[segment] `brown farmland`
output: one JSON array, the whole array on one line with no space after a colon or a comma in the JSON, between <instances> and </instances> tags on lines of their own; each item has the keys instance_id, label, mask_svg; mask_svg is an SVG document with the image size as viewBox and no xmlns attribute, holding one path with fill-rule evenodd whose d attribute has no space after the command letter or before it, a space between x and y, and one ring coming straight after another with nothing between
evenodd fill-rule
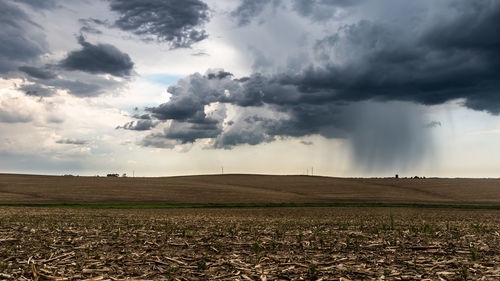
<instances>
[{"instance_id":1,"label":"brown farmland","mask_svg":"<svg viewBox=\"0 0 500 281\"><path fill-rule=\"evenodd\" d=\"M192 203L317 203L343 202L366 203L407 203L500 205L500 180L484 179L367 179L297 176L237 175L216 175L152 178L129 178L21 175L0 174L0 204L25 203Z\"/></svg>"},{"instance_id":2,"label":"brown farmland","mask_svg":"<svg viewBox=\"0 0 500 281\"><path fill-rule=\"evenodd\" d=\"M224 175L157 178L124 178L12 175L0 175L0 234L0 280L267 280L500 280L500 181L463 179L355 179L297 176ZM441 204L439 208L353 207L210 208L148 209L151 203L245 203L336 203L352 203L398 203ZM105 204L124 203L145 207L146 209L85 209L86 203L105 203L99 208L108 208ZM491 210L443 208L453 205L484 205ZM18 206L21 204L47 204L53 208ZM61 206L70 203L83 204L76 206Z\"/></svg>"},{"instance_id":3,"label":"brown farmland","mask_svg":"<svg viewBox=\"0 0 500 281\"><path fill-rule=\"evenodd\" d=\"M500 280L500 212L493 210L421 209L403 208L272 208L123 210L108 210L7 207L1 207L0 213L0 279L35 280L120 280L128 278L136 280L442 280Z\"/></svg>"}]
</instances>

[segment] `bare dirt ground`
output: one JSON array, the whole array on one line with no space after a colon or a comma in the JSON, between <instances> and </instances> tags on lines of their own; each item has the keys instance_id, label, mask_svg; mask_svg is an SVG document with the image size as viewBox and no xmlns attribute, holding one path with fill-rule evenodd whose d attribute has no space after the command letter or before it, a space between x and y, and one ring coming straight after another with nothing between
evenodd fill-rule
<instances>
[{"instance_id":1,"label":"bare dirt ground","mask_svg":"<svg viewBox=\"0 0 500 281\"><path fill-rule=\"evenodd\" d=\"M464 210L389 208L264 208L214 209L112 210L0 207L0 279L35 280L115 280L119 279L174 280L456 280L500 280L500 221L499 210Z\"/></svg>"},{"instance_id":2,"label":"bare dirt ground","mask_svg":"<svg viewBox=\"0 0 500 281\"><path fill-rule=\"evenodd\" d=\"M235 175L218 175L154 178L127 178L44 176L0 174L0 204L25 203L47 203L52 204L67 203L291 203L359 202L364 203L410 203L500 205L500 180L470 179L367 179L297 176Z\"/></svg>"}]
</instances>

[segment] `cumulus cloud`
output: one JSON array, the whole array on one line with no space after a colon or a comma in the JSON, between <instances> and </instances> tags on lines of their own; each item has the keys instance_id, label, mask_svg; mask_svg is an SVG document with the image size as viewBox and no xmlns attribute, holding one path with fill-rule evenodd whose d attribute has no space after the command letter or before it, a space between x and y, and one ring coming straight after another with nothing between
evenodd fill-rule
<instances>
[{"instance_id":1,"label":"cumulus cloud","mask_svg":"<svg viewBox=\"0 0 500 281\"><path fill-rule=\"evenodd\" d=\"M178 143L192 143L199 139L212 139L211 146L215 148L231 148L238 145L246 144L255 145L266 142L270 142L283 137L302 137L316 134L329 138L347 138L352 131L353 121L355 114L347 110L350 106L333 99L329 99L324 93L302 92L298 87L282 84L280 79L266 77L257 74L241 79L233 78L227 75L220 79L209 78L211 73L225 73L220 70L216 72L210 70L204 75L196 73L180 80L177 84L169 87L168 92L172 95L169 101L156 107L147 108L153 118L165 122L170 122L163 132L154 134L155 139L161 138L178 141ZM215 106L220 110L214 115L210 108ZM225 106L231 106L233 113L229 115ZM153 146L149 141L146 145Z\"/></svg>"},{"instance_id":2,"label":"cumulus cloud","mask_svg":"<svg viewBox=\"0 0 500 281\"><path fill-rule=\"evenodd\" d=\"M110 4L111 10L118 13L119 17L115 22L114 25L122 30L132 32L146 40L155 40L167 43L172 49L179 48L188 48L192 45L207 38L208 34L203 27L205 23L209 21L210 16L207 4L199 0L110 0Z\"/></svg>"},{"instance_id":3,"label":"cumulus cloud","mask_svg":"<svg viewBox=\"0 0 500 281\"><path fill-rule=\"evenodd\" d=\"M297 137L313 134L320 134L331 137L338 133L334 128L335 120L335 114L334 105L326 106L302 104L300 93L292 87L282 86L275 80L257 74L241 79L233 78L228 72L221 70L210 70L204 75L196 73L178 81L176 85L171 86L167 89L171 96L169 101L158 106L146 109L154 119L170 122L163 132L154 134L154 138L162 138L179 141L179 143L192 143L199 139L213 139L212 146L218 148L230 148L237 145L245 144L256 145L263 142L269 142L280 136L290 136ZM226 120L228 116L225 105L231 106L234 113L231 120Z\"/></svg>"},{"instance_id":4,"label":"cumulus cloud","mask_svg":"<svg viewBox=\"0 0 500 281\"><path fill-rule=\"evenodd\" d=\"M169 87L168 92L172 95L169 101L156 107L146 108L154 117L160 120L166 120L189 121L194 123L198 123L206 121L205 106L218 101L226 96L224 89L239 91L239 83L232 80L228 74L218 79L208 78L208 75L213 74L210 70L207 75L202 75L198 73L189 76L183 79L179 80L177 84Z\"/></svg>"},{"instance_id":5,"label":"cumulus cloud","mask_svg":"<svg viewBox=\"0 0 500 281\"><path fill-rule=\"evenodd\" d=\"M86 41L82 34L78 38L78 42L83 48L79 50L70 52L67 57L62 60L60 64L64 69L71 70L77 70L95 74L109 74L122 77L131 75L134 64L128 54L122 52L114 46L109 44L100 44L94 45Z\"/></svg>"}]
</instances>

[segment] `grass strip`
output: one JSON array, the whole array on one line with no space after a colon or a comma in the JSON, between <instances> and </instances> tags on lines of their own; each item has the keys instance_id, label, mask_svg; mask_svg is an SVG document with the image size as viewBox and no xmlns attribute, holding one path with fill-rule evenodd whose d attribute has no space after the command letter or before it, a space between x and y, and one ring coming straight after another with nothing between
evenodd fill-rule
<instances>
[{"instance_id":1,"label":"grass strip","mask_svg":"<svg viewBox=\"0 0 500 281\"><path fill-rule=\"evenodd\" d=\"M412 203L349 203L344 202L340 203L71 203L67 204L49 203L11 203L0 204L0 207L42 207L47 208L102 209L160 209L183 208L269 208L292 207L380 207L403 208L428 208L451 209L479 209L500 210L500 205L473 205L451 204L434 204Z\"/></svg>"}]
</instances>

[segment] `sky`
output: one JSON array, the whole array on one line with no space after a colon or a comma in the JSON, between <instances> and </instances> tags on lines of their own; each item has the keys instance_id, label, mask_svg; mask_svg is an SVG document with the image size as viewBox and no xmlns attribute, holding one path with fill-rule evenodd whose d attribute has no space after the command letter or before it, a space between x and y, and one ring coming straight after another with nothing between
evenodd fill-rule
<instances>
[{"instance_id":1,"label":"sky","mask_svg":"<svg viewBox=\"0 0 500 281\"><path fill-rule=\"evenodd\" d=\"M500 177L500 2L485 0L377 0L239 0L235 1L203 0L1 0L0 8L0 173L99 175L115 173L139 176L163 176L224 173L307 174L347 177L424 176L429 177Z\"/></svg>"}]
</instances>

